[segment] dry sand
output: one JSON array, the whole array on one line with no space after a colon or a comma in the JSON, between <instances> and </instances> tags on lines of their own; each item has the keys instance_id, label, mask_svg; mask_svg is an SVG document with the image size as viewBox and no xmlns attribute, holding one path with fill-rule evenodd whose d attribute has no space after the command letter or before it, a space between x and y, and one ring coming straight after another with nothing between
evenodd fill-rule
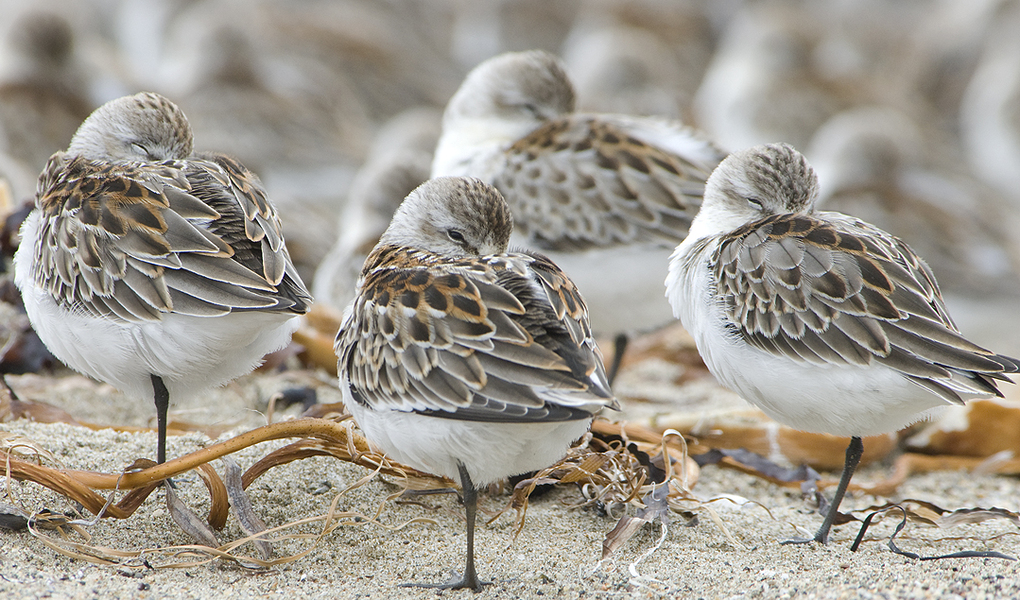
<instances>
[{"instance_id":1,"label":"dry sand","mask_svg":"<svg viewBox=\"0 0 1020 600\"><path fill-rule=\"evenodd\" d=\"M781 547L779 540L812 531L821 520L796 493L740 473L708 466L694 490L703 500L726 494L752 501L741 505L722 500L711 504L738 544L732 543L705 511L692 526L674 514L660 547L638 563L643 554L653 549L662 531L658 523L647 525L608 561L599 563L603 538L615 521L592 510L569 508L583 500L578 490L566 486L533 501L522 534L515 540L512 513L479 528L476 539L479 574L495 582L483 592L489 598L656 598L1007 598L1020 596L1020 575L1016 561L981 558L916 561L892 553L885 544L898 519L887 519L872 529L867 543L855 554L848 549L858 525L838 527L829 546ZM389 504L378 520L389 528L413 519L433 519L436 524L413 524L396 531L369 523L339 527L300 560L257 573L223 562L185 568L131 569L96 565L62 556L29 534L0 531L0 598L263 598L421 598L441 596L473 597L470 591L444 592L396 587L403 582L445 580L451 568L462 566L464 546L463 512L453 494L422 497L420 504ZM326 512L337 493L366 474L364 468L316 457L273 469L248 489L256 511L270 527ZM53 453L65 467L116 472L140 456L152 456L156 436L20 421L0 425L0 431L25 435ZM299 384L316 384L322 402L336 401L331 381L302 372L279 375L253 375L173 409L172 417L233 427L224 437L263 424L267 398L278 389ZM128 402L110 388L71 374L56 378L31 375L7 378L23 399L45 399L64 407L81 420L146 425L153 407ZM1020 486L1015 478L939 472L911 477L898 491L899 497L924 499L950 509L973 506L1020 509ZM927 556L966 550L992 550L1020 557L1020 530L1013 522L997 520L942 529L912 523L897 539L901 547ZM87 527L94 545L126 551L191 543L171 521L159 490L127 521L106 520ZM398 486L379 478L340 497L338 509L371 514ZM12 489L21 505L30 510L70 508L66 500L32 483L13 483ZM192 473L178 478L179 494L202 516L209 498L198 477ZM196 433L171 438L168 454L177 456L211 443L206 436ZM244 469L282 441L255 447L235 455ZM506 494L494 493L480 502L485 511L496 512L508 502ZM307 549L308 541L288 541L277 545L277 556ZM855 480L863 482L884 478L888 465L863 470ZM232 516L219 538L226 541L245 537ZM848 498L845 508L864 508L885 500L863 496ZM167 555L153 555L153 564L169 561ZM295 407L277 418L297 415Z\"/></svg>"}]
</instances>

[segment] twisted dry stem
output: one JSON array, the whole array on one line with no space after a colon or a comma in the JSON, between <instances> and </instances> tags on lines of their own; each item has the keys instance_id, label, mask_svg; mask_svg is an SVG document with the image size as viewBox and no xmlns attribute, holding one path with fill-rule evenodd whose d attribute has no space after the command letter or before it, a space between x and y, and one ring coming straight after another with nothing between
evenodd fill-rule
<instances>
[{"instance_id":1,"label":"twisted dry stem","mask_svg":"<svg viewBox=\"0 0 1020 600\"><path fill-rule=\"evenodd\" d=\"M305 438L269 454L250 468L241 478L244 489L270 468L311 456L330 456L402 479L411 489L431 489L451 487L449 481L395 463L371 450L366 440L346 423L322 419L306 418L261 427L161 464L117 474L52 468L17 458L6 450L0 448L0 462L4 463L6 476L18 480L29 480L49 488L81 504L93 514L122 519L129 517L161 481L198 467L212 498L209 521L214 528L222 527L227 515L226 489L209 462L261 442L296 437ZM131 490L119 503L107 505L107 500L93 490Z\"/></svg>"}]
</instances>

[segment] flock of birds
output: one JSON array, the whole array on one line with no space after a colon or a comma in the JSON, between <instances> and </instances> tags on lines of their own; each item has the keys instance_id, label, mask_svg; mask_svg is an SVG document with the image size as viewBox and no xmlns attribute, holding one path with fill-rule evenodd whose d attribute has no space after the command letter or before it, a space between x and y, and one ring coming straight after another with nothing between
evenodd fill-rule
<instances>
[{"instance_id":1,"label":"flock of birds","mask_svg":"<svg viewBox=\"0 0 1020 600\"><path fill-rule=\"evenodd\" d=\"M1020 362L977 346L963 337L948 313L933 271L905 241L860 218L818 208L860 204L887 218L905 210L920 228L927 218L949 233L930 242L964 275L985 269L993 281L1013 272L1007 210L971 195L968 208L948 207L945 195L963 187L964 169L948 174L930 165L927 133L901 111L859 105L817 123L812 137L782 123L820 117L829 98L796 77L801 13L744 6L727 31L693 101L705 130L693 129L673 117L578 111L569 65L546 51L507 52L477 63L449 99L437 128L434 111L407 112L381 132L353 183L336 245L318 267L310 294L284 240L286 203L277 208L247 159L194 149L193 131L205 131L166 96L146 91L108 101L83 119L66 148L46 160L15 259L15 279L35 331L55 356L76 370L156 403L159 424L158 461L164 461L167 404L239 376L286 342L313 299L346 308L335 346L343 401L370 441L399 462L461 482L467 516L467 558L464 573L433 587L483 589L474 565L473 531L478 486L555 463L601 410L618 408L594 335L643 331L680 318L714 376L777 420L803 430L852 436L840 484L820 530L808 541L825 542L861 453L861 436L893 431L970 397L1001 395L997 386L1020 368ZM985 247L966 249L950 235L963 219L984 237ZM833 44L813 57L853 65L848 48ZM226 35L227 57L243 62L247 38ZM285 158L273 149L252 167L271 174ZM461 31L458 47L467 56L483 42ZM987 2L988 15L1009 15L1010 2ZM817 147L818 172L795 146ZM227 62L213 67L245 77L244 66ZM794 142L760 144L762 134ZM625 55L623 74L640 74ZM489 4L464 9L467 21ZM620 89L637 89L642 83L626 79ZM606 40L630 50L625 37Z\"/></svg>"}]
</instances>

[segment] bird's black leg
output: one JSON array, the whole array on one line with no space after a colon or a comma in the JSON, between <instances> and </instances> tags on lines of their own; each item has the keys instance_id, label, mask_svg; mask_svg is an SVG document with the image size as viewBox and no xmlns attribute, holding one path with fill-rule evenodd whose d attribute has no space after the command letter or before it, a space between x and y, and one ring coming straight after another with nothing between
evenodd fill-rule
<instances>
[{"instance_id":1,"label":"bird's black leg","mask_svg":"<svg viewBox=\"0 0 1020 600\"><path fill-rule=\"evenodd\" d=\"M477 490L474 486L464 465L459 463L459 473L462 485L463 497L465 507L467 526L467 551L466 564L463 576L458 576L456 571L450 581L440 584L411 583L407 584L401 584L400 587L416 587L438 589L469 589L479 593L485 585L491 585L491 582L479 581L476 571L474 560L474 534L477 503Z\"/></svg>"},{"instance_id":2,"label":"bird's black leg","mask_svg":"<svg viewBox=\"0 0 1020 600\"><path fill-rule=\"evenodd\" d=\"M477 592L482 590L482 585L477 576L474 559L474 537L477 503L477 490L471 480L465 467L461 464L459 468L463 491L463 499L466 513L467 541L466 565L463 577L460 583L454 585L452 589L470 588Z\"/></svg>"},{"instance_id":3,"label":"bird's black leg","mask_svg":"<svg viewBox=\"0 0 1020 600\"><path fill-rule=\"evenodd\" d=\"M614 339L614 353L607 375L607 382L612 385L619 371L623 358L625 352L629 342L629 336L625 333L619 333Z\"/></svg>"},{"instance_id":4,"label":"bird's black leg","mask_svg":"<svg viewBox=\"0 0 1020 600\"><path fill-rule=\"evenodd\" d=\"M157 413L158 445L157 454L157 461L160 465L165 462L166 458L167 415L169 402L169 393L161 377L151 373L150 375L154 393L154 402L156 407Z\"/></svg>"},{"instance_id":5,"label":"bird's black leg","mask_svg":"<svg viewBox=\"0 0 1020 600\"><path fill-rule=\"evenodd\" d=\"M844 496L849 483L860 461L863 451L863 440L859 437L853 436L847 448L844 467L838 487L821 526L813 538L797 538L781 542L785 544L793 544L817 542L823 545L827 543L828 535L837 515L839 506Z\"/></svg>"}]
</instances>

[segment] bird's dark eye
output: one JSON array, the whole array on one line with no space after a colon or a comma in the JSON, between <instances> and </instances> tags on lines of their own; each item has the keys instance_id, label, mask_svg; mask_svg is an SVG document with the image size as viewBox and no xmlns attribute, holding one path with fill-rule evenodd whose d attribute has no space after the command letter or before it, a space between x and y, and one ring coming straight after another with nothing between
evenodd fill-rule
<instances>
[{"instance_id":1,"label":"bird's dark eye","mask_svg":"<svg viewBox=\"0 0 1020 600\"><path fill-rule=\"evenodd\" d=\"M759 198L753 197L745 197L745 199L753 209L754 208L761 211L764 207L763 202Z\"/></svg>"},{"instance_id":2,"label":"bird's dark eye","mask_svg":"<svg viewBox=\"0 0 1020 600\"><path fill-rule=\"evenodd\" d=\"M462 244L466 242L464 235L459 230L453 229L449 229L447 232L449 238L453 241L459 244Z\"/></svg>"}]
</instances>

